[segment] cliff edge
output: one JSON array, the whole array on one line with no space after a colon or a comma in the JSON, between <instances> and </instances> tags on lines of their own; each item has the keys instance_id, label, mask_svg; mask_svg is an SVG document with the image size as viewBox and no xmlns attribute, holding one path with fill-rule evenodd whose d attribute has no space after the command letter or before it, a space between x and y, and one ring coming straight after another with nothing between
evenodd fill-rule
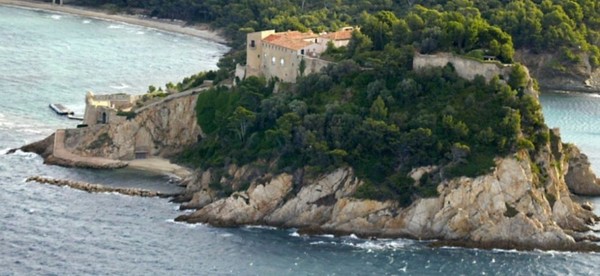
<instances>
[{"instance_id":1,"label":"cliff edge","mask_svg":"<svg viewBox=\"0 0 600 276\"><path fill-rule=\"evenodd\" d=\"M568 68L560 65L561 63L558 59L557 54L541 53L534 53L528 50L517 50L515 54L515 59L524 64L528 67L533 77L538 80L539 84L542 89L596 93L600 93L600 70L592 67L586 54L580 57L582 61L578 64L572 65Z\"/></svg>"},{"instance_id":2,"label":"cliff edge","mask_svg":"<svg viewBox=\"0 0 600 276\"><path fill-rule=\"evenodd\" d=\"M363 182L357 178L351 168L340 168L330 173L310 178L301 178L302 173L273 175L259 174L257 168L230 166L228 172L229 178L220 178L220 185L232 187L250 181L249 189L221 197L213 188L212 170L203 171L188 180L186 192L190 201L183 204L181 208L197 208L196 212L180 216L177 220L192 223L207 223L219 226L234 226L250 224L258 224L290 228L297 228L306 233L332 233L342 235L355 234L362 237L407 237L417 239L436 239L456 245L496 248L579 250L600 249L594 245L577 242L589 238L586 233L598 219L588 207L573 200L564 175L577 174L575 178L568 178L570 183L575 179L583 185L593 183L597 187L595 175L580 173L581 167L574 157L577 152L572 145L565 152L557 135L534 160L525 150L514 155L496 160L496 167L491 173L474 178L462 177L440 183L437 188L439 196L419 199L407 207L401 207L398 202L357 199L352 195Z\"/></svg>"}]
</instances>

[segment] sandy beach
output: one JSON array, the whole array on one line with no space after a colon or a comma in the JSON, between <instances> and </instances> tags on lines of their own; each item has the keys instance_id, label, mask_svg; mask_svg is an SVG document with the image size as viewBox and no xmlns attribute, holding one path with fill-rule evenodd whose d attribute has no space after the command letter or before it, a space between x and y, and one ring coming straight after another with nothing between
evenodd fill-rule
<instances>
[{"instance_id":1,"label":"sandy beach","mask_svg":"<svg viewBox=\"0 0 600 276\"><path fill-rule=\"evenodd\" d=\"M156 29L164 31L182 34L193 36L224 44L228 41L216 31L210 30L207 25L200 25L186 26L185 22L164 20L150 18L139 15L113 14L108 14L101 10L68 5L53 5L50 3L22 0L0 0L0 5L4 5L29 8L32 9L45 10L76 15L104 20L115 21Z\"/></svg>"},{"instance_id":2,"label":"sandy beach","mask_svg":"<svg viewBox=\"0 0 600 276\"><path fill-rule=\"evenodd\" d=\"M128 168L147 171L169 175L178 177L178 178L182 179L188 176L192 173L190 169L172 163L168 160L162 158L156 157L153 157L145 159L139 159L128 161Z\"/></svg>"}]
</instances>

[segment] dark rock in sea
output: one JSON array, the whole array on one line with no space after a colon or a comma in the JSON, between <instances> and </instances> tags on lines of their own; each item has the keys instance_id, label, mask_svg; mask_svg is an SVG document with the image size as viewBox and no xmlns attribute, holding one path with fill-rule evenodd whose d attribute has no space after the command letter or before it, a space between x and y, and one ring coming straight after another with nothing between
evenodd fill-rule
<instances>
[{"instance_id":1,"label":"dark rock in sea","mask_svg":"<svg viewBox=\"0 0 600 276\"><path fill-rule=\"evenodd\" d=\"M23 152L31 152L35 153L39 155L43 158L45 159L51 155L53 151L54 142L55 138L54 139L55 135L54 133L44 139L24 146L20 148Z\"/></svg>"}]
</instances>

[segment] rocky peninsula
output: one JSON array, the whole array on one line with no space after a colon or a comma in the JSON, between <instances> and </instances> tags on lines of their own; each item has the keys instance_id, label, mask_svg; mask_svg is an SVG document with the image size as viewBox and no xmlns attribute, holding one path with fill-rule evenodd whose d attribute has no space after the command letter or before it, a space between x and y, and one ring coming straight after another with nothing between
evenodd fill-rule
<instances>
[{"instance_id":1,"label":"rocky peninsula","mask_svg":"<svg viewBox=\"0 0 600 276\"><path fill-rule=\"evenodd\" d=\"M561 142L559 130L550 130L548 140L533 147L525 143L523 147L510 154L495 158L490 172L472 177L443 178L444 170L434 165L413 168L406 176L413 180L416 188L428 181L424 175L439 175L441 180L435 188L436 196L413 196L408 207L395 200L364 199L356 196L357 191L368 183L350 166L341 166L324 173L309 173L305 166L287 172L273 173L264 168L274 165L257 162L240 166L231 161L224 167L204 167L184 177L185 192L174 199L182 204L180 209L194 209L193 213L179 216L176 220L191 223L208 223L216 226L265 225L288 228L298 228L299 232L309 234L331 233L339 235L355 234L365 238L377 237L437 240L436 244L487 248L600 251L592 228L600 218L593 214L591 204L578 201L574 195L600 195L600 185L585 155L574 146ZM169 96L163 100L138 109L132 117L115 122L78 129L60 130L42 141L25 146L21 150L39 153L47 163L68 166L112 169L127 166L142 145L151 157L173 157L207 137L204 130L209 127L199 123L196 111L199 89ZM443 55L424 57L429 62L412 64L415 69L436 66L455 71L459 77L473 81L506 83L513 75L510 67L487 64L471 65L481 62ZM538 105L533 83L526 69L527 77L523 86L514 88L521 94L533 97ZM452 148L458 165L469 151L459 145ZM387 108L373 104L370 110L374 117L387 115ZM563 87L570 90L582 85L593 87L595 82L585 79ZM104 191L101 187L69 182L76 188ZM515 58L531 65L530 55L520 53ZM532 75L544 75L541 65L532 67ZM566 82L543 81L550 87L557 88ZM35 181L51 183L63 182L33 177ZM241 120L239 137L243 138L245 120ZM371 89L379 93L386 89L373 85ZM408 91L411 87L411 82L402 82ZM456 110L443 110L451 115ZM243 115L251 116L241 110L238 114ZM11 0L2 4L17 4ZM484 72L483 80L477 79Z\"/></svg>"},{"instance_id":2,"label":"rocky peninsula","mask_svg":"<svg viewBox=\"0 0 600 276\"><path fill-rule=\"evenodd\" d=\"M590 242L598 239L590 233L599 219L592 211L591 204L577 201L572 195L599 195L600 187L587 159L575 146L562 143L559 131L555 129L551 133L549 141L533 156L526 150L519 150L515 154L495 159L495 166L489 173L475 177L459 177L442 181L437 187L438 196L417 199L407 207L394 200L357 199L354 195L359 187L364 184L351 167L341 167L326 174L308 175L304 168L288 173L272 174L255 165L227 165L225 174L215 174L216 168L207 168L196 171L184 179L185 192L174 199L182 204L180 209L195 209L195 212L179 216L176 220L192 223L208 223L216 226L265 225L288 228L298 228L299 232L308 234L329 233L340 235L354 234L365 238L376 237L438 240L437 244L446 244L489 248L599 251L600 247ZM63 146L72 154L119 160L131 155L136 141L151 144L153 156L174 156L187 146L205 137L194 112L198 91L173 97L147 108L130 120L86 129L68 130ZM73 166L78 165L55 161L53 150L55 137L51 136L43 141L26 146L21 150L39 153L49 163ZM413 168L409 176L418 184L425 173L440 173L434 166ZM227 194L215 188L215 183L234 192Z\"/></svg>"}]
</instances>

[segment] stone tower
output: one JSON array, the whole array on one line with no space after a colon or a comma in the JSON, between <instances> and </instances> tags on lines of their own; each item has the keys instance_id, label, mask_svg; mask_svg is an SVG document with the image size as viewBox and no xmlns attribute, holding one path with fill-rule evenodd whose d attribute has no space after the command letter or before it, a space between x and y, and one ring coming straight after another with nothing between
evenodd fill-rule
<instances>
[{"instance_id":1,"label":"stone tower","mask_svg":"<svg viewBox=\"0 0 600 276\"><path fill-rule=\"evenodd\" d=\"M251 76L259 76L261 71L260 70L261 62L263 50L262 40L268 36L275 33L275 30L269 30L265 31L251 33L247 35L247 49L246 72L246 77Z\"/></svg>"}]
</instances>

